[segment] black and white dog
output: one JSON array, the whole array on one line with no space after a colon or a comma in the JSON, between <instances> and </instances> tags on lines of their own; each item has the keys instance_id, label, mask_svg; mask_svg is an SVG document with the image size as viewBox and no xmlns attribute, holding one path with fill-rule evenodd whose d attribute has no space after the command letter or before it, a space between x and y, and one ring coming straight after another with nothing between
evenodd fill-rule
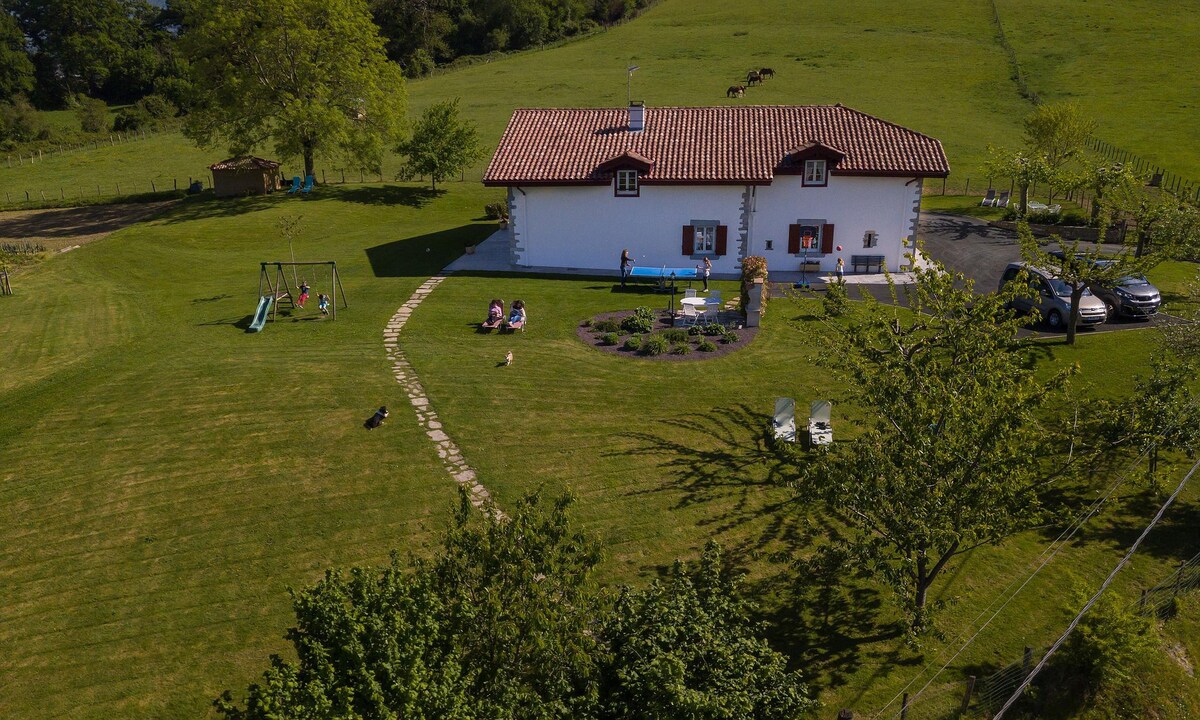
<instances>
[{"instance_id":1,"label":"black and white dog","mask_svg":"<svg viewBox=\"0 0 1200 720\"><path fill-rule=\"evenodd\" d=\"M378 409L372 417L365 421L364 427L369 430L380 427L389 414L388 409L384 406Z\"/></svg>"}]
</instances>

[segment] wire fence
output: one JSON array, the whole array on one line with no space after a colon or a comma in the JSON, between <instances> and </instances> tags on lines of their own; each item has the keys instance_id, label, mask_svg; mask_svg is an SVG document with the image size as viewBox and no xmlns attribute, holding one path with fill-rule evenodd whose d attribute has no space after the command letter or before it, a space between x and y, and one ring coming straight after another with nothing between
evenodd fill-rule
<instances>
[{"instance_id":1,"label":"wire fence","mask_svg":"<svg viewBox=\"0 0 1200 720\"><path fill-rule=\"evenodd\" d=\"M34 148L5 153L5 164L7 168L16 168L35 165L56 157L87 150L95 150L145 140L156 135L153 130L139 130L127 132L115 132L78 142L64 143L45 148Z\"/></svg>"},{"instance_id":2,"label":"wire fence","mask_svg":"<svg viewBox=\"0 0 1200 720\"><path fill-rule=\"evenodd\" d=\"M1161 619L1167 619L1175 615L1179 595L1200 588L1200 553L1187 560L1181 562L1176 570L1167 578L1153 587L1143 591L1137 603L1137 608L1142 614Z\"/></svg>"}]
</instances>

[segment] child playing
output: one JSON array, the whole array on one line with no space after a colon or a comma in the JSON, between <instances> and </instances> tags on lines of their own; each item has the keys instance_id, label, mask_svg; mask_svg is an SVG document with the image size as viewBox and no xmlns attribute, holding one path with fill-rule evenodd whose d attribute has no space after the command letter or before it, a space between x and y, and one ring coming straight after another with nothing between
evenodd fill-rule
<instances>
[{"instance_id":1,"label":"child playing","mask_svg":"<svg viewBox=\"0 0 1200 720\"><path fill-rule=\"evenodd\" d=\"M318 303L319 309L322 315L329 315L329 297L323 294L318 294Z\"/></svg>"},{"instance_id":2,"label":"child playing","mask_svg":"<svg viewBox=\"0 0 1200 720\"><path fill-rule=\"evenodd\" d=\"M509 325L518 324L523 324L526 319L525 305L522 300L517 300L513 301L508 321Z\"/></svg>"},{"instance_id":3,"label":"child playing","mask_svg":"<svg viewBox=\"0 0 1200 720\"><path fill-rule=\"evenodd\" d=\"M299 288L300 293L297 304L300 309L303 309L305 304L308 300L310 287L307 285L306 281L301 281Z\"/></svg>"}]
</instances>

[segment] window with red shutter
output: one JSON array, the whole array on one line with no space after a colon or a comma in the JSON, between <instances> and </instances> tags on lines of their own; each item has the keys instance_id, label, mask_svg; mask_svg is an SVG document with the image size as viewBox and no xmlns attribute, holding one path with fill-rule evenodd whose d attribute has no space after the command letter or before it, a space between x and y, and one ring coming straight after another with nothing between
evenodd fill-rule
<instances>
[{"instance_id":1,"label":"window with red shutter","mask_svg":"<svg viewBox=\"0 0 1200 720\"><path fill-rule=\"evenodd\" d=\"M728 227L724 225L719 225L716 229L715 256L724 256L727 252L727 233Z\"/></svg>"},{"instance_id":2,"label":"window with red shutter","mask_svg":"<svg viewBox=\"0 0 1200 720\"><path fill-rule=\"evenodd\" d=\"M686 256L690 256L694 254L695 225L684 225L682 233L682 254Z\"/></svg>"},{"instance_id":3,"label":"window with red shutter","mask_svg":"<svg viewBox=\"0 0 1200 720\"><path fill-rule=\"evenodd\" d=\"M791 254L799 254L801 251L801 225L797 224L789 224L788 247L787 253Z\"/></svg>"},{"instance_id":4,"label":"window with red shutter","mask_svg":"<svg viewBox=\"0 0 1200 720\"><path fill-rule=\"evenodd\" d=\"M827 224L822 225L821 234L821 253L832 253L834 249L834 224Z\"/></svg>"}]
</instances>

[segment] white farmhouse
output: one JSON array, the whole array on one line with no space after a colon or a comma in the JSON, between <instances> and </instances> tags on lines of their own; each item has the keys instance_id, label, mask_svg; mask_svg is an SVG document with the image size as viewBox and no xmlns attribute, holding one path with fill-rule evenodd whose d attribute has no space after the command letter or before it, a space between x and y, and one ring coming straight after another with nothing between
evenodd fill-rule
<instances>
[{"instance_id":1,"label":"white farmhouse","mask_svg":"<svg viewBox=\"0 0 1200 720\"><path fill-rule=\"evenodd\" d=\"M511 262L519 266L616 271L624 247L640 266L693 267L709 257L716 273L738 273L744 256L762 255L772 271L796 271L804 257L830 272L842 256L850 273L853 260L880 259L893 272L906 262L907 245L916 232L923 178L945 177L950 170L940 141L841 105L799 106L647 107L636 102L627 109L516 109L484 176L484 185L508 188Z\"/></svg>"}]
</instances>

